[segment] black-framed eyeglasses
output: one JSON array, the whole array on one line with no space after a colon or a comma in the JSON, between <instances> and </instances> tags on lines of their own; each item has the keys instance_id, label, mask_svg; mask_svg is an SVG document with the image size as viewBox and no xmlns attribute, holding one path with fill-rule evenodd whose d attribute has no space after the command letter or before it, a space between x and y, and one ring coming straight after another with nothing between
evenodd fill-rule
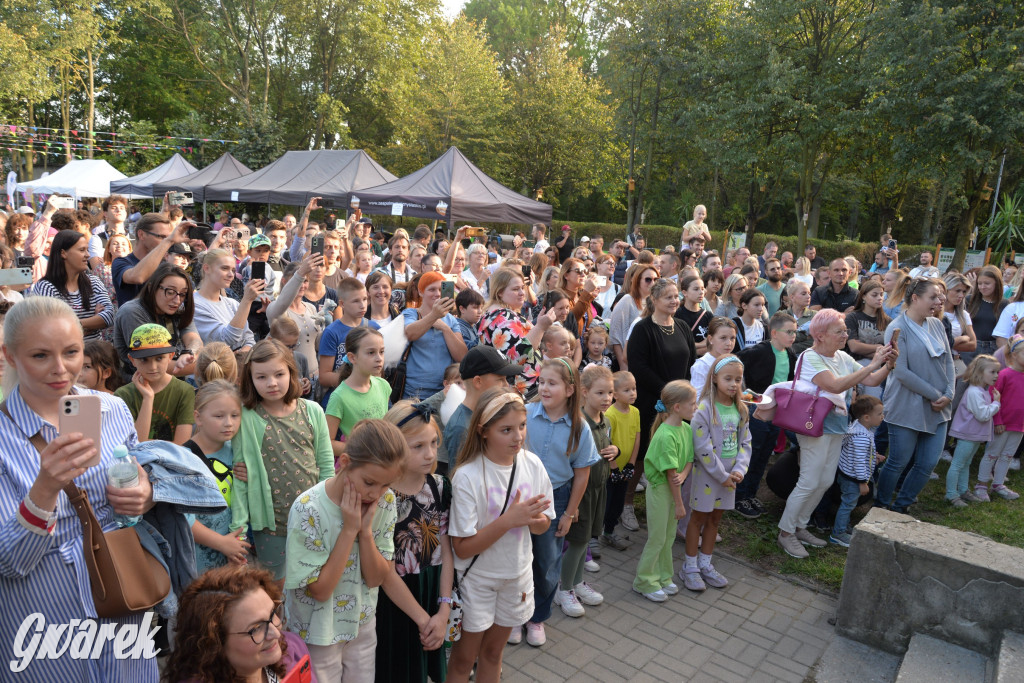
<instances>
[{"instance_id":1,"label":"black-framed eyeglasses","mask_svg":"<svg viewBox=\"0 0 1024 683\"><path fill-rule=\"evenodd\" d=\"M162 287L158 289L169 299L175 299L184 300L188 295L188 291L181 292L171 287Z\"/></svg>"},{"instance_id":2,"label":"black-framed eyeglasses","mask_svg":"<svg viewBox=\"0 0 1024 683\"><path fill-rule=\"evenodd\" d=\"M142 230L141 232L148 234L160 240L166 239L170 235L163 235L147 230Z\"/></svg>"},{"instance_id":3,"label":"black-framed eyeglasses","mask_svg":"<svg viewBox=\"0 0 1024 683\"><path fill-rule=\"evenodd\" d=\"M268 635L270 625L273 624L279 631L283 628L285 619L284 612L284 603L278 602L268 620L258 622L256 625L244 632L234 632L231 634L240 635L248 635L252 640L255 645L261 645L266 639Z\"/></svg>"}]
</instances>

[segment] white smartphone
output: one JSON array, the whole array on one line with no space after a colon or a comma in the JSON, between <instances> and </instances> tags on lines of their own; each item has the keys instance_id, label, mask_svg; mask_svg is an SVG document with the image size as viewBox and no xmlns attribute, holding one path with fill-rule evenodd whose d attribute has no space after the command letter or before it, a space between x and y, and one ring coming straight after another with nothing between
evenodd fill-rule
<instances>
[{"instance_id":1,"label":"white smartphone","mask_svg":"<svg viewBox=\"0 0 1024 683\"><path fill-rule=\"evenodd\" d=\"M87 438L92 439L97 452L94 458L87 463L87 467L92 467L99 464L101 457L102 423L101 398L95 395L67 395L60 400L59 433L64 434L79 432Z\"/></svg>"},{"instance_id":2,"label":"white smartphone","mask_svg":"<svg viewBox=\"0 0 1024 683\"><path fill-rule=\"evenodd\" d=\"M599 276L595 276L596 285L599 287L603 287L607 285L607 276L603 276L597 275Z\"/></svg>"},{"instance_id":3,"label":"white smartphone","mask_svg":"<svg viewBox=\"0 0 1024 683\"><path fill-rule=\"evenodd\" d=\"M67 196L54 195L51 199L50 203L56 210L67 209L76 209L77 207L75 199L73 197Z\"/></svg>"}]
</instances>

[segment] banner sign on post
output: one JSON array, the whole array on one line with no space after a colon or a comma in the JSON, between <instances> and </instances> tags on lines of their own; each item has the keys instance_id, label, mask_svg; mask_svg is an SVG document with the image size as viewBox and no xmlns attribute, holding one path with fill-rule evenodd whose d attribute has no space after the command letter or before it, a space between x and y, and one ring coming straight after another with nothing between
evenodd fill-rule
<instances>
[{"instance_id":1,"label":"banner sign on post","mask_svg":"<svg viewBox=\"0 0 1024 683\"><path fill-rule=\"evenodd\" d=\"M985 254L985 250L968 250L965 257L963 271L965 272L973 268L980 268L984 266ZM955 252L955 248L942 248L936 266L940 273L946 273L952 263Z\"/></svg>"},{"instance_id":2,"label":"banner sign on post","mask_svg":"<svg viewBox=\"0 0 1024 683\"><path fill-rule=\"evenodd\" d=\"M727 249L732 251L746 246L746 232L736 232L730 234Z\"/></svg>"},{"instance_id":3,"label":"banner sign on post","mask_svg":"<svg viewBox=\"0 0 1024 683\"><path fill-rule=\"evenodd\" d=\"M402 216L404 207L403 203L393 203L391 207L391 215L396 216Z\"/></svg>"}]
</instances>

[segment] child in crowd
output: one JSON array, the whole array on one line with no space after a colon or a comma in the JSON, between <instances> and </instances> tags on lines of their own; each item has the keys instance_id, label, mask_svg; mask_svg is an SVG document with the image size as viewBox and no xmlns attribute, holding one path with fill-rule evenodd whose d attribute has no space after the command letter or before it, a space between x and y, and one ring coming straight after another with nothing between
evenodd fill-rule
<instances>
[{"instance_id":1,"label":"child in crowd","mask_svg":"<svg viewBox=\"0 0 1024 683\"><path fill-rule=\"evenodd\" d=\"M737 339L733 352L755 346L765 338L765 326L762 320L766 304L766 297L762 291L749 287L741 296L737 310L738 316L732 320L737 326Z\"/></svg>"},{"instance_id":2,"label":"child in crowd","mask_svg":"<svg viewBox=\"0 0 1024 683\"><path fill-rule=\"evenodd\" d=\"M606 489L610 468L609 461L615 459L618 449L611 443L610 426L603 416L613 402L613 382L610 370L600 366L590 366L581 375L583 412L600 458L591 466L586 488L578 507L578 517L565 535L568 545L562 563L560 588L554 599L564 613L571 617L582 617L585 613L583 605L595 606L603 603L603 596L583 580L584 565L589 544L592 551L596 549L596 538L601 532L607 496Z\"/></svg>"},{"instance_id":3,"label":"child in crowd","mask_svg":"<svg viewBox=\"0 0 1024 683\"><path fill-rule=\"evenodd\" d=\"M950 425L949 436L958 439L946 477L947 492L946 497L953 507L962 508L971 502L981 501L969 488L969 477L972 460L979 447L993 440L993 419L1001 407L999 391L993 388L999 378L1000 364L993 356L982 354L974 358L964 373L963 380L968 385Z\"/></svg>"},{"instance_id":4,"label":"child in crowd","mask_svg":"<svg viewBox=\"0 0 1024 683\"><path fill-rule=\"evenodd\" d=\"M457 385L461 388L464 388L464 384L460 372L460 363L451 363L445 370L442 382L442 394L446 395L449 388L453 385Z\"/></svg>"},{"instance_id":5,"label":"child in crowd","mask_svg":"<svg viewBox=\"0 0 1024 683\"><path fill-rule=\"evenodd\" d=\"M231 532L237 532L248 527L252 532L257 557L262 567L272 572L279 581L285 577L285 548L289 509L296 496L334 474L334 459L324 412L316 403L300 398L301 388L295 363L290 351L277 340L266 339L258 342L248 354L242 370L241 394L243 406L240 430L232 441L234 463L245 463L246 481L236 476L233 486Z\"/></svg>"},{"instance_id":6,"label":"child in crowd","mask_svg":"<svg viewBox=\"0 0 1024 683\"><path fill-rule=\"evenodd\" d=\"M239 565L245 564L250 546L245 540L244 531L231 533L231 497L233 480L232 473L233 454L231 440L237 433L241 418L241 401L236 385L221 379L205 383L196 393L194 417L196 431L184 445L205 462L217 480L228 508L218 513L196 515L192 530L196 543L196 564L199 575L211 568L223 566L229 562Z\"/></svg>"},{"instance_id":7,"label":"child in crowd","mask_svg":"<svg viewBox=\"0 0 1024 683\"><path fill-rule=\"evenodd\" d=\"M110 342L102 340L89 340L85 342L83 354L84 358L82 369L77 383L84 387L105 393L114 393L121 385L120 362L113 346Z\"/></svg>"},{"instance_id":8,"label":"child in crowd","mask_svg":"<svg viewBox=\"0 0 1024 683\"><path fill-rule=\"evenodd\" d=\"M673 581L674 572L672 554L676 523L687 514L681 493L682 484L688 477L693 466L693 436L688 421L693 418L696 407L696 390L685 380L675 380L666 384L656 407L658 414L652 427L652 434L644 464L645 472L649 483L646 494L649 535L638 564L633 590L654 602L664 602L668 596L678 594L679 588Z\"/></svg>"},{"instance_id":9,"label":"child in crowd","mask_svg":"<svg viewBox=\"0 0 1024 683\"><path fill-rule=\"evenodd\" d=\"M1018 448L1024 435L1024 336L1016 335L1007 342L1006 349L1007 367L1000 371L993 390L999 394L1000 408L994 418L994 435L986 448L984 457L979 466L975 495L983 502L990 502L989 487L991 481L991 492L1007 500L1016 500L1020 495L1006 486L1005 481L1012 457Z\"/></svg>"},{"instance_id":10,"label":"child in crowd","mask_svg":"<svg viewBox=\"0 0 1024 683\"><path fill-rule=\"evenodd\" d=\"M707 334L708 352L696 360L691 368L691 383L696 387L703 388L710 369L717 359L732 353L736 345L737 333L737 326L733 321L717 315L709 324Z\"/></svg>"},{"instance_id":11,"label":"child in crowd","mask_svg":"<svg viewBox=\"0 0 1024 683\"><path fill-rule=\"evenodd\" d=\"M164 326L151 323L139 326L132 334L129 346L129 357L136 370L131 383L118 389L113 393L126 403L135 419L135 424L140 440L163 440L182 445L189 439L192 429L195 394L191 386L169 374L174 352L170 334Z\"/></svg>"},{"instance_id":12,"label":"child in crowd","mask_svg":"<svg viewBox=\"0 0 1024 683\"><path fill-rule=\"evenodd\" d=\"M603 324L594 324L587 328L582 339L582 346L585 350L579 366L581 373L587 365L596 365L610 369L612 368L612 359L609 348L609 331Z\"/></svg>"},{"instance_id":13,"label":"child in crowd","mask_svg":"<svg viewBox=\"0 0 1024 683\"><path fill-rule=\"evenodd\" d=\"M829 541L843 547L849 547L852 533L850 526L850 515L861 497L869 494L869 483L874 473L876 462L875 431L884 419L883 401L872 395L861 395L851 403L850 414L853 420L842 442L838 471L838 481L841 492L841 500L835 519ZM877 454L877 458L884 460L884 456Z\"/></svg>"},{"instance_id":14,"label":"child in crowd","mask_svg":"<svg viewBox=\"0 0 1024 683\"><path fill-rule=\"evenodd\" d=\"M313 670L318 681L374 682L377 642L375 615L379 587L390 580L402 584L390 563L394 553L393 531L397 515L395 497L388 485L399 477L409 449L397 426L382 420L364 420L352 431L347 450L339 457L339 468L309 489L292 496L287 521L287 567L285 583L285 602L289 617L287 627L307 643Z\"/></svg>"},{"instance_id":15,"label":"child in crowd","mask_svg":"<svg viewBox=\"0 0 1024 683\"><path fill-rule=\"evenodd\" d=\"M576 366L564 358L544 360L538 380L538 401L528 405L528 426L526 447L541 458L551 482L557 526L533 536L535 604L534 612L527 625L527 642L536 648L546 641L543 622L549 618L562 567L562 540L577 517L589 477L589 468L600 459L590 430L585 428L580 409L580 390ZM509 642L520 642L521 634L514 628Z\"/></svg>"},{"instance_id":16,"label":"child in crowd","mask_svg":"<svg viewBox=\"0 0 1024 683\"><path fill-rule=\"evenodd\" d=\"M796 337L797 327L796 320L783 310L774 314L769 322L769 340L765 340L754 346L739 350L737 354L743 365L744 379L747 389L762 395L770 385L793 380L796 358L791 349ZM749 425L753 444L750 464L743 481L736 487L735 511L747 519L759 518L766 510L756 497L765 470L776 445L780 429L769 421L762 421L752 414Z\"/></svg>"},{"instance_id":17,"label":"child in crowd","mask_svg":"<svg viewBox=\"0 0 1024 683\"><path fill-rule=\"evenodd\" d=\"M344 278L339 284L337 291L341 315L322 332L319 348L318 372L319 384L327 390L320 404L326 407L334 390L342 381L341 370L346 351L346 337L352 329L368 325L363 318L367 309L368 297L365 287L357 278Z\"/></svg>"},{"instance_id":18,"label":"child in crowd","mask_svg":"<svg viewBox=\"0 0 1024 683\"><path fill-rule=\"evenodd\" d=\"M449 664L448 683L467 683L476 662L476 680L492 682L500 679L502 654L507 640L531 615L535 606L535 588L531 565L534 560L530 534L544 535L555 516L552 487L544 465L535 454L523 448L528 414L520 395L508 388L495 387L482 393L474 410L463 447L459 452L452 480L453 494L449 531L453 545L457 578L463 602L464 617L461 639L455 643Z\"/></svg>"},{"instance_id":19,"label":"child in crowd","mask_svg":"<svg viewBox=\"0 0 1024 683\"><path fill-rule=\"evenodd\" d=\"M561 325L552 324L544 333L541 342L541 347L545 359L566 358L578 369L582 355L580 346L573 334Z\"/></svg>"},{"instance_id":20,"label":"child in crowd","mask_svg":"<svg viewBox=\"0 0 1024 683\"><path fill-rule=\"evenodd\" d=\"M464 336L468 336L467 349L471 349L479 343L479 333L477 327L481 318L485 301L482 295L472 288L467 288L459 292L455 299L457 319Z\"/></svg>"},{"instance_id":21,"label":"child in crowd","mask_svg":"<svg viewBox=\"0 0 1024 683\"><path fill-rule=\"evenodd\" d=\"M724 588L729 582L714 567L711 562L720 520L725 510L734 509L735 486L742 481L750 459L751 445L747 407L740 399L743 376L743 365L736 356L729 355L716 361L701 393L698 407L691 422L694 438L694 469L690 500L692 511L686 534L686 557L681 576L687 589L702 592L708 584L716 588Z\"/></svg>"},{"instance_id":22,"label":"child in crowd","mask_svg":"<svg viewBox=\"0 0 1024 683\"><path fill-rule=\"evenodd\" d=\"M445 681L447 662L442 644L447 631L454 574L454 560L448 533L449 516L452 494L450 482L444 476L434 473L441 434L429 408L411 401L401 401L386 413L384 419L398 427L408 446L408 454L401 475L390 484L396 500L398 518L394 528L394 566L401 585L384 584L385 594L379 598L377 614L378 642L388 642L388 647L376 647L376 675L378 680L418 682ZM398 606L399 600L391 594L396 590L402 594L409 593L419 606L415 621ZM428 642L420 642L424 632Z\"/></svg>"},{"instance_id":23,"label":"child in crowd","mask_svg":"<svg viewBox=\"0 0 1024 683\"><path fill-rule=\"evenodd\" d=\"M238 363L235 355L227 344L220 342L212 342L205 345L198 355L196 361L196 370L195 375L196 383L201 387L205 382L222 379L238 386Z\"/></svg>"},{"instance_id":24,"label":"child in crowd","mask_svg":"<svg viewBox=\"0 0 1024 683\"><path fill-rule=\"evenodd\" d=\"M357 252L347 273L347 274L365 284L367 276L372 272L373 264L373 254L366 250L362 250Z\"/></svg>"},{"instance_id":25,"label":"child in crowd","mask_svg":"<svg viewBox=\"0 0 1024 683\"><path fill-rule=\"evenodd\" d=\"M315 369L311 366L308 358L296 349L299 340L300 332L297 324L293 318L286 316L281 316L274 319L270 324L268 337L278 341L291 350L298 370L302 389L302 396L307 398L311 396L316 375Z\"/></svg>"},{"instance_id":26,"label":"child in crowd","mask_svg":"<svg viewBox=\"0 0 1024 683\"><path fill-rule=\"evenodd\" d=\"M510 363L505 356L492 346L486 345L478 345L468 351L459 364L459 371L466 394L463 401L450 416L444 428L444 442L452 460L461 450L466 438L468 426L481 394L490 388L507 388L509 379L522 374L523 366Z\"/></svg>"},{"instance_id":27,"label":"child in crowd","mask_svg":"<svg viewBox=\"0 0 1024 683\"><path fill-rule=\"evenodd\" d=\"M619 371L613 375L614 401L610 409L604 413L610 427L611 443L617 448L618 454L612 465L607 486L607 501L604 522L604 530L600 538L602 544L623 551L629 546L627 541L615 533L615 527L621 517L623 527L631 532L639 529L632 506L628 506L629 516L625 516L625 498L628 485L632 477L639 451L640 437L640 411L634 406L637 396L635 377L629 371Z\"/></svg>"},{"instance_id":28,"label":"child in crowd","mask_svg":"<svg viewBox=\"0 0 1024 683\"><path fill-rule=\"evenodd\" d=\"M383 369L385 348L383 337L379 331L368 327L360 327L349 331L346 341L347 350L338 373L342 380L337 389L332 393L327 405L326 416L328 431L335 457L345 451L345 439L360 420L370 418L381 419L387 411L392 391L391 386L380 376Z\"/></svg>"}]
</instances>

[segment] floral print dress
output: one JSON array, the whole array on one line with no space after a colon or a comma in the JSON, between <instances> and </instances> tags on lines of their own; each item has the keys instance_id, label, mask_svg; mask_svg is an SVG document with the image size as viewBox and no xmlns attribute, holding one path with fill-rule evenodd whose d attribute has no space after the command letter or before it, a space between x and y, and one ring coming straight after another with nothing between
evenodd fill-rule
<instances>
[{"instance_id":1,"label":"floral print dress","mask_svg":"<svg viewBox=\"0 0 1024 683\"><path fill-rule=\"evenodd\" d=\"M480 343L494 347L505 355L511 363L524 366L523 374L516 379L516 389L529 397L534 391L543 358L541 352L532 345L526 338L534 326L523 315L506 308L500 308L488 312L483 316L478 326Z\"/></svg>"},{"instance_id":2,"label":"floral print dress","mask_svg":"<svg viewBox=\"0 0 1024 683\"><path fill-rule=\"evenodd\" d=\"M439 611L438 598L441 594L441 580L442 562L441 541L447 534L452 493L450 481L441 474L426 475L420 492L410 496L395 491L397 515L394 531L394 562L396 571L428 614L433 615ZM431 680L439 683L446 679L446 659L444 647L428 653L421 648L418 628L410 618L392 603L385 593L380 592L377 611L377 643L391 643L389 648L378 647L376 655L376 680L417 682Z\"/></svg>"}]
</instances>

